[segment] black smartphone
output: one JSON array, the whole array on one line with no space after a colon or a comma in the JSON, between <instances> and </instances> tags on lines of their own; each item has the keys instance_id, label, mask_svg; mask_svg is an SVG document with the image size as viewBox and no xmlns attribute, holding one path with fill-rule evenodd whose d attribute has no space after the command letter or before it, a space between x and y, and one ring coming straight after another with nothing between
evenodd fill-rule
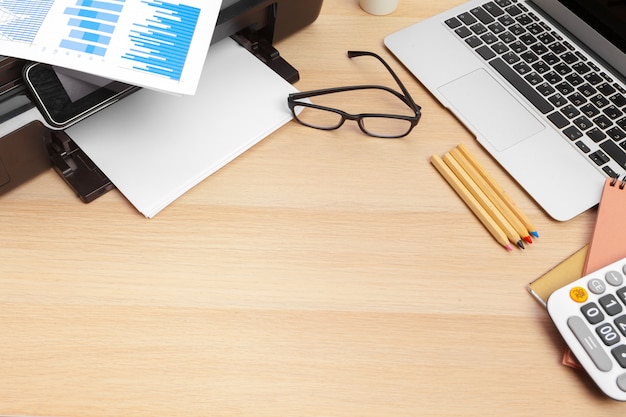
<instances>
[{"instance_id":1,"label":"black smartphone","mask_svg":"<svg viewBox=\"0 0 626 417\"><path fill-rule=\"evenodd\" d=\"M50 127L57 129L64 129L127 96L138 90L139 87L75 71L40 63L33 63L25 66L23 70L23 78L35 104Z\"/></svg>"}]
</instances>

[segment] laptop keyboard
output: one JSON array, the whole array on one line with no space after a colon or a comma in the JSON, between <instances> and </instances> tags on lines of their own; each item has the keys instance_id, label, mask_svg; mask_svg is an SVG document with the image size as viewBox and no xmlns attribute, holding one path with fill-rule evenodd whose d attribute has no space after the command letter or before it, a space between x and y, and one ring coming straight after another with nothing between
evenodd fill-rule
<instances>
[{"instance_id":1,"label":"laptop keyboard","mask_svg":"<svg viewBox=\"0 0 626 417\"><path fill-rule=\"evenodd\" d=\"M584 154L608 176L615 177L626 170L626 89L589 57L561 36L557 30L522 3L515 0L495 0L446 20L445 24L470 48L505 79L574 144Z\"/></svg>"}]
</instances>

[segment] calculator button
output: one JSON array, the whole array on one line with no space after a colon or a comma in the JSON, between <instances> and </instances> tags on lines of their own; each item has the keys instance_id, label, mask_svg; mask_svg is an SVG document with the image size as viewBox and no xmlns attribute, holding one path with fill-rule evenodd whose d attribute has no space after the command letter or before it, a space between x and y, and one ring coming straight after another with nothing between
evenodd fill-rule
<instances>
[{"instance_id":1,"label":"calculator button","mask_svg":"<svg viewBox=\"0 0 626 417\"><path fill-rule=\"evenodd\" d=\"M594 278L588 282L587 286L590 291L595 294L601 294L605 292L606 288L604 281L600 279Z\"/></svg>"},{"instance_id":2,"label":"calculator button","mask_svg":"<svg viewBox=\"0 0 626 417\"><path fill-rule=\"evenodd\" d=\"M611 285L616 286L622 285L623 283L623 276L617 271L608 271L605 276L606 281Z\"/></svg>"},{"instance_id":3,"label":"calculator button","mask_svg":"<svg viewBox=\"0 0 626 417\"><path fill-rule=\"evenodd\" d=\"M617 361L619 365L623 368L626 368L626 345L620 345L611 350L611 352Z\"/></svg>"},{"instance_id":4,"label":"calculator button","mask_svg":"<svg viewBox=\"0 0 626 417\"><path fill-rule=\"evenodd\" d=\"M596 328L596 332L606 346L611 346L619 342L620 338L618 334L610 323L606 323L601 325Z\"/></svg>"},{"instance_id":5,"label":"calculator button","mask_svg":"<svg viewBox=\"0 0 626 417\"><path fill-rule=\"evenodd\" d=\"M622 335L626 336L626 315L622 315L614 320L615 325L622 334Z\"/></svg>"},{"instance_id":6,"label":"calculator button","mask_svg":"<svg viewBox=\"0 0 626 417\"><path fill-rule=\"evenodd\" d=\"M572 288L569 293L572 300L580 303L585 302L588 298L588 294L586 290L582 287L578 286Z\"/></svg>"},{"instance_id":7,"label":"calculator button","mask_svg":"<svg viewBox=\"0 0 626 417\"><path fill-rule=\"evenodd\" d=\"M612 362L610 358L606 353L598 342L597 338L593 335L583 320L583 319L577 316L570 316L567 321L568 326L572 331L574 335L582 346L585 351L589 356L599 370L606 372L610 371L612 368ZM624 381L624 385L626 386L626 381Z\"/></svg>"},{"instance_id":8,"label":"calculator button","mask_svg":"<svg viewBox=\"0 0 626 417\"><path fill-rule=\"evenodd\" d=\"M626 287L622 287L624 288L621 288L616 291L616 295L620 298L623 303L626 304Z\"/></svg>"},{"instance_id":9,"label":"calculator button","mask_svg":"<svg viewBox=\"0 0 626 417\"><path fill-rule=\"evenodd\" d=\"M593 325L599 323L604 320L604 315L595 303L588 303L581 307L581 311L589 323Z\"/></svg>"},{"instance_id":10,"label":"calculator button","mask_svg":"<svg viewBox=\"0 0 626 417\"><path fill-rule=\"evenodd\" d=\"M600 304L604 310L608 315L613 316L622 312L622 306L618 302L616 298L612 294L608 294L598 299Z\"/></svg>"},{"instance_id":11,"label":"calculator button","mask_svg":"<svg viewBox=\"0 0 626 417\"><path fill-rule=\"evenodd\" d=\"M626 392L626 374L621 374L617 379L617 385L621 390Z\"/></svg>"}]
</instances>

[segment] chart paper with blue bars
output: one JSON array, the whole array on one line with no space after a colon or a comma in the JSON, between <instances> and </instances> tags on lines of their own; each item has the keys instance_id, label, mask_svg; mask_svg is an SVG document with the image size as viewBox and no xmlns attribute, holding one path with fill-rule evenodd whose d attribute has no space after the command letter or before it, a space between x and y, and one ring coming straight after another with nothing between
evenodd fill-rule
<instances>
[{"instance_id":1,"label":"chart paper with blue bars","mask_svg":"<svg viewBox=\"0 0 626 417\"><path fill-rule=\"evenodd\" d=\"M176 93L193 94L196 88L221 4L218 0L0 0L0 54L58 65L137 85Z\"/></svg>"}]
</instances>

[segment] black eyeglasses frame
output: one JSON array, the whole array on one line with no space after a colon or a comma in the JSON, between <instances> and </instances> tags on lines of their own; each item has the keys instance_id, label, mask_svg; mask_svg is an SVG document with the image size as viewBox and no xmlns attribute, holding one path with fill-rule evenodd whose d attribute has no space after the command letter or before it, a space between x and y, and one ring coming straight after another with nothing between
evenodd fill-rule
<instances>
[{"instance_id":1,"label":"black eyeglasses frame","mask_svg":"<svg viewBox=\"0 0 626 417\"><path fill-rule=\"evenodd\" d=\"M350 58L362 56L371 56L377 58L385 67L392 76L400 88L401 93L389 87L378 85L363 85L329 88L293 93L289 94L288 99L288 105L296 121L306 126L322 130L335 130L342 126L346 120L352 120L356 121L361 131L369 136L380 138L388 138L392 139L406 137L418 123L421 117L421 108L414 100L406 88L397 75L384 59L378 55L372 52L362 51L348 51L346 55ZM322 95L348 91L365 90L368 89L375 89L385 91L392 94L408 106L416 114L410 116L406 115L375 113L371 113L351 114L338 109L319 105L304 101L296 101L308 98ZM363 121L364 118L388 118L410 121L410 126L405 133L397 135L382 135L370 132L366 128ZM335 126L329 127L322 127L308 124L299 119L295 109L298 106L307 107L332 112L341 116L341 118Z\"/></svg>"}]
</instances>

